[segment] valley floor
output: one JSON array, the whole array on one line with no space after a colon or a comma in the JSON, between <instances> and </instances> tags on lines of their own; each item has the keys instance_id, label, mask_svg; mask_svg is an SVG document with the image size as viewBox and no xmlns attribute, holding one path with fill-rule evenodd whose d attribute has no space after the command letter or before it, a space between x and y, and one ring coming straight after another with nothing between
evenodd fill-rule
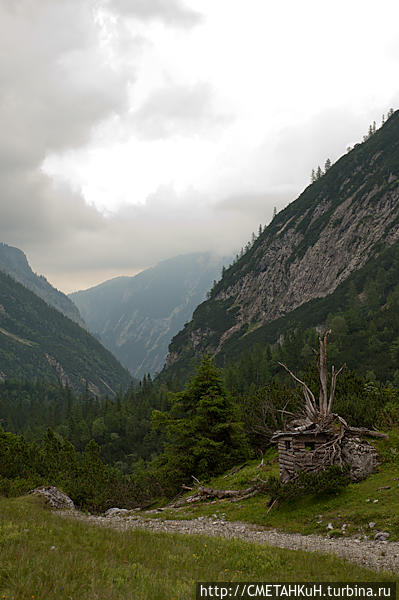
<instances>
[{"instance_id":1,"label":"valley floor","mask_svg":"<svg viewBox=\"0 0 399 600\"><path fill-rule=\"evenodd\" d=\"M86 515L77 511L63 511L61 516L82 520L97 525L121 530L142 529L154 532L175 533L213 536L231 539L235 538L251 542L296 550L302 550L324 554L333 554L360 565L378 571L384 571L399 574L399 542L385 542L365 541L354 538L342 538L336 539L323 537L318 535L304 535L292 533L285 533L274 530L269 530L252 524L241 522L230 522L225 520L202 517L190 520L172 520L150 519L139 516L133 510L126 513L121 512L111 516L102 516Z\"/></svg>"}]
</instances>

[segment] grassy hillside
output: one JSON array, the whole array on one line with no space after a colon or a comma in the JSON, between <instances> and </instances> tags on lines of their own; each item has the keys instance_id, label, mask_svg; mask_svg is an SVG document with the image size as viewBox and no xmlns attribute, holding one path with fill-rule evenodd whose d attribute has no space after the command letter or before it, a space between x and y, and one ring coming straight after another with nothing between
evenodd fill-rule
<instances>
[{"instance_id":1,"label":"grassy hillside","mask_svg":"<svg viewBox=\"0 0 399 600\"><path fill-rule=\"evenodd\" d=\"M149 533L145 531L115 531L61 518L44 508L36 498L27 497L15 499L0 498L0 597L6 600L44 599L125 600L187 600L195 597L195 581L208 581L392 581L392 577L356 566L335 557L261 546L234 540L226 540L204 537Z\"/></svg>"},{"instance_id":2,"label":"grassy hillside","mask_svg":"<svg viewBox=\"0 0 399 600\"><path fill-rule=\"evenodd\" d=\"M111 394L130 384L130 377L128 373L113 356L92 336L78 325L50 306L29 290L4 273L0 272L0 370L2 379L47 379L68 384L76 390L84 389L87 381L90 390L95 393Z\"/></svg>"}]
</instances>

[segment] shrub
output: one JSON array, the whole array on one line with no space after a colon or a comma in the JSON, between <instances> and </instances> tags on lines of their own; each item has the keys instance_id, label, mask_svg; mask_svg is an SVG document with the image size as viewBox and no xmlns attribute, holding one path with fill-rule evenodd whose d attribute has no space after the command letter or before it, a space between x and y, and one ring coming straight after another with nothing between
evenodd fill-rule
<instances>
[{"instance_id":1,"label":"shrub","mask_svg":"<svg viewBox=\"0 0 399 600\"><path fill-rule=\"evenodd\" d=\"M298 496L328 494L336 493L345 487L350 483L349 468L347 467L342 468L338 466L333 465L324 470L314 473L299 473L295 480L282 483L278 478L273 476L268 479L265 488L270 495L272 501L275 500L285 501Z\"/></svg>"}]
</instances>

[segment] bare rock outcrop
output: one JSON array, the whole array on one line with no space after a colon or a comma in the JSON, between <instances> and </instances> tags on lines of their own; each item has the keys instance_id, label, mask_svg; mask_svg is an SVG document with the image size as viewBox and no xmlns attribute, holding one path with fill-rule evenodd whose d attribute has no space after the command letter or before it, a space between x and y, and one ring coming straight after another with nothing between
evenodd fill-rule
<instances>
[{"instance_id":1,"label":"bare rock outcrop","mask_svg":"<svg viewBox=\"0 0 399 600\"><path fill-rule=\"evenodd\" d=\"M68 509L73 510L75 507L73 502L71 498L64 493L60 491L57 487L51 486L46 486L42 487L36 488L29 493L39 496L45 499L46 503L53 509L59 509L63 510Z\"/></svg>"}]
</instances>

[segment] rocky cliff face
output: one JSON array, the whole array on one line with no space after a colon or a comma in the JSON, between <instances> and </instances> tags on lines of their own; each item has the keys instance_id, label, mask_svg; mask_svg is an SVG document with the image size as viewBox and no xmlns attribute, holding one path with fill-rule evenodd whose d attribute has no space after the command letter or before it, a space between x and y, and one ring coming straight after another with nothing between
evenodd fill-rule
<instances>
[{"instance_id":1,"label":"rocky cliff face","mask_svg":"<svg viewBox=\"0 0 399 600\"><path fill-rule=\"evenodd\" d=\"M48 282L44 276L37 275L33 272L23 251L19 249L0 242L0 271L4 272L29 289L43 300L83 327L85 327L83 320L77 308L67 296L55 288Z\"/></svg>"},{"instance_id":2,"label":"rocky cliff face","mask_svg":"<svg viewBox=\"0 0 399 600\"><path fill-rule=\"evenodd\" d=\"M227 270L224 277L213 290L211 298L196 309L192 321L172 341L167 362L167 367L204 352L220 353L228 340L245 335L287 314L308 301L329 295L346 279L385 247L391 245L399 239L399 110L366 142L358 145L329 169L325 175L307 188L298 199L277 215L244 256Z\"/></svg>"}]
</instances>

